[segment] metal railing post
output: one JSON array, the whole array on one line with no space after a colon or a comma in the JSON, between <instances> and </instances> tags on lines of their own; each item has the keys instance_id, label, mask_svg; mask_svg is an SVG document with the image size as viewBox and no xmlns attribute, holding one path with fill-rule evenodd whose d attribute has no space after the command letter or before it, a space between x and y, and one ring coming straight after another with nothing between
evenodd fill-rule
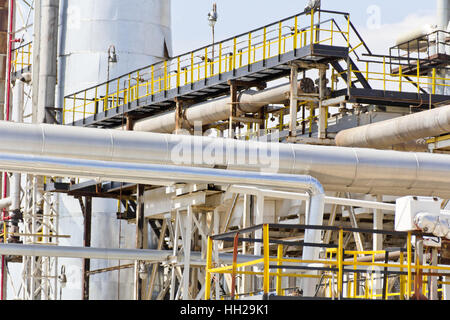
<instances>
[{"instance_id":1,"label":"metal railing post","mask_svg":"<svg viewBox=\"0 0 450 320\"><path fill-rule=\"evenodd\" d=\"M277 267L278 265L277 273L276 292L276 293L278 296L282 296L282 270L281 265L282 267L283 249L283 245L279 244L281 245L278 245L277 254Z\"/></svg>"},{"instance_id":2,"label":"metal railing post","mask_svg":"<svg viewBox=\"0 0 450 320\"><path fill-rule=\"evenodd\" d=\"M208 270L212 269L212 241L211 237L208 237L207 244L206 268L205 291L205 300L210 300L211 296L211 274Z\"/></svg>"},{"instance_id":3,"label":"metal railing post","mask_svg":"<svg viewBox=\"0 0 450 320\"><path fill-rule=\"evenodd\" d=\"M269 271L270 271L269 249L269 225L264 223L263 228L263 236L264 258L264 275L263 279L264 283L263 285L264 299L267 299L270 289L270 275Z\"/></svg>"}]
</instances>

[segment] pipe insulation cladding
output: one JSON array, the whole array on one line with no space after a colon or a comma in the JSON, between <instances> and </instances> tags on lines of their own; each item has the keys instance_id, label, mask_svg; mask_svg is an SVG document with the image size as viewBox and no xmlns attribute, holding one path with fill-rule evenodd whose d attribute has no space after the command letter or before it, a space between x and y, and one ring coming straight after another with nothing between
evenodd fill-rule
<instances>
[{"instance_id":1,"label":"pipe insulation cladding","mask_svg":"<svg viewBox=\"0 0 450 320\"><path fill-rule=\"evenodd\" d=\"M0 121L0 153L10 153L52 157L154 164L214 167L250 171L267 171L291 174L310 175L319 180L327 191L342 191L373 194L435 196L450 199L450 159L448 155L441 154L415 153L381 150L290 144L271 143L259 141L246 141L208 137L175 135L102 129L72 127L43 124L20 124Z\"/></svg>"},{"instance_id":2,"label":"pipe insulation cladding","mask_svg":"<svg viewBox=\"0 0 450 320\"><path fill-rule=\"evenodd\" d=\"M283 103L289 101L290 84L283 84L272 88L261 91L248 90L239 94L238 99L237 112L237 116L247 113L253 113L257 112L266 105ZM208 125L229 118L231 98L229 96L218 98L191 106L185 109L184 116L184 120L193 127L196 121L201 121L202 125ZM171 111L162 115L158 115L150 118L136 121L133 128L134 131L139 131L163 133L173 133L176 127L175 115L175 111Z\"/></svg>"},{"instance_id":3,"label":"pipe insulation cladding","mask_svg":"<svg viewBox=\"0 0 450 320\"><path fill-rule=\"evenodd\" d=\"M407 143L421 138L434 137L450 132L450 106L445 106L434 109L396 118L349 129L339 132L335 139L337 146L347 147L368 148L386 148L398 144Z\"/></svg>"}]
</instances>

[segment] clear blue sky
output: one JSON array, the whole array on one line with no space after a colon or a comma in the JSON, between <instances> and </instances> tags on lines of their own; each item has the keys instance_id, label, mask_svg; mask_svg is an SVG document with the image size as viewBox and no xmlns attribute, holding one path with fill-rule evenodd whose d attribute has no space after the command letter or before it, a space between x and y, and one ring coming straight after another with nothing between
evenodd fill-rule
<instances>
[{"instance_id":1,"label":"clear blue sky","mask_svg":"<svg viewBox=\"0 0 450 320\"><path fill-rule=\"evenodd\" d=\"M221 40L276 21L303 11L308 0L215 0L218 6L219 20L216 26L216 40ZM213 0L172 0L172 25L174 54L180 54L201 46L208 44L211 39L211 30L207 22L207 14L212 7ZM391 24L401 20L413 13L424 15L434 14L436 9L436 0L322 0L322 9L341 11L350 13L352 22L358 27L366 26L369 15L366 10L371 6L375 5L379 7L380 11L381 24Z\"/></svg>"}]
</instances>

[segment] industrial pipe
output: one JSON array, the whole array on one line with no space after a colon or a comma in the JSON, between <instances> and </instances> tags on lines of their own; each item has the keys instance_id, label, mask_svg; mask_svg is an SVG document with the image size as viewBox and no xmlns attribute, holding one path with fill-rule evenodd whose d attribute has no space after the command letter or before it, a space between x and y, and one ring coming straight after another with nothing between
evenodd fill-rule
<instances>
[{"instance_id":1,"label":"industrial pipe","mask_svg":"<svg viewBox=\"0 0 450 320\"><path fill-rule=\"evenodd\" d=\"M175 182L196 183L202 183L206 181L220 185L241 184L253 186L271 186L277 188L292 190L307 190L313 197L324 193L323 189L318 180L310 176L287 174L242 171L167 165L133 163L77 159L37 156L18 154L0 154L0 167L9 172L14 172L46 176L63 177L75 177L111 181L117 181L142 184L146 184L150 181L157 181L171 184Z\"/></svg>"},{"instance_id":2,"label":"industrial pipe","mask_svg":"<svg viewBox=\"0 0 450 320\"><path fill-rule=\"evenodd\" d=\"M239 183L251 186L270 186L276 188L292 190L307 190L310 196L308 215L308 224L321 226L323 221L324 205L324 191L318 180L310 176L305 176L288 174L266 173L190 167L126 163L49 157L7 154L0 154L0 167L5 168L9 171L41 175L103 179L109 181L117 181L147 184L155 184L155 180L170 183L201 183L208 182L220 185L227 185ZM321 230L307 229L304 238L307 243L321 243ZM320 247L304 247L302 256L304 260L318 260Z\"/></svg>"},{"instance_id":3,"label":"industrial pipe","mask_svg":"<svg viewBox=\"0 0 450 320\"><path fill-rule=\"evenodd\" d=\"M169 262L173 257L173 250L136 249L114 248L75 247L71 246L28 245L20 244L0 244L0 254L4 255L15 256L55 257L66 258L102 259L109 260L136 260L150 262ZM198 266L205 266L206 263L202 256L201 252L191 252L190 257L191 261L191 265ZM220 263L229 264L233 263L233 255L228 253L219 253L219 259ZM249 262L262 257L256 257L253 255L238 255L238 263L242 263ZM182 253L180 256L177 256L177 261L184 261L184 257Z\"/></svg>"},{"instance_id":4,"label":"industrial pipe","mask_svg":"<svg viewBox=\"0 0 450 320\"><path fill-rule=\"evenodd\" d=\"M289 100L290 84L285 84L261 91L248 90L240 94L238 98L239 104L236 105L237 112L237 116L247 113L253 113L257 112L266 105L282 103ZM184 114L184 120L193 127L195 122L201 122L203 126L223 120L230 118L230 108L231 98L228 96L215 99L186 108ZM173 133L175 129L175 111L171 111L167 113L146 119L137 121L134 125L133 131L141 131L163 133Z\"/></svg>"},{"instance_id":5,"label":"industrial pipe","mask_svg":"<svg viewBox=\"0 0 450 320\"><path fill-rule=\"evenodd\" d=\"M59 4L59 0L39 0L40 8L41 20L37 22L40 23L40 29L39 48L39 76L37 110L33 110L37 116L36 123L55 123L54 117L48 110L55 107L55 96L57 72L57 58L58 36Z\"/></svg>"},{"instance_id":6,"label":"industrial pipe","mask_svg":"<svg viewBox=\"0 0 450 320\"><path fill-rule=\"evenodd\" d=\"M19 79L15 81L13 99L12 121L16 123L23 123L24 93L24 82ZM10 211L20 210L20 201L21 179L21 173L13 173L10 179L10 196L12 201Z\"/></svg>"},{"instance_id":7,"label":"industrial pipe","mask_svg":"<svg viewBox=\"0 0 450 320\"><path fill-rule=\"evenodd\" d=\"M233 185L226 190L233 193L244 194L261 195L265 197L270 197L282 199L295 200L300 200L305 201L309 199L309 195L305 194L290 192L267 189L252 187L237 185ZM394 204L372 201L353 199L324 196L324 204L333 204L345 206L361 207L362 208L385 210L388 211L395 212L396 205Z\"/></svg>"},{"instance_id":8,"label":"industrial pipe","mask_svg":"<svg viewBox=\"0 0 450 320\"><path fill-rule=\"evenodd\" d=\"M407 143L419 139L429 137L433 137L450 132L450 106L445 106L434 109L383 121L367 125L344 130L338 133L335 139L336 145L346 147L375 148L383 148L398 144Z\"/></svg>"},{"instance_id":9,"label":"industrial pipe","mask_svg":"<svg viewBox=\"0 0 450 320\"><path fill-rule=\"evenodd\" d=\"M8 122L0 122L0 154L11 153L57 157L139 163L170 164L190 166L205 166L250 171L268 171L289 174L299 174L313 176L320 181L326 190L374 194L434 196L450 199L450 163L448 155L438 154L402 152L395 151L292 144L269 143L260 141L248 141L196 136L172 135L138 132L50 125L19 124Z\"/></svg>"},{"instance_id":10,"label":"industrial pipe","mask_svg":"<svg viewBox=\"0 0 450 320\"><path fill-rule=\"evenodd\" d=\"M9 196L8 198L4 198L0 200L0 210L6 209L11 206L12 200Z\"/></svg>"},{"instance_id":11,"label":"industrial pipe","mask_svg":"<svg viewBox=\"0 0 450 320\"><path fill-rule=\"evenodd\" d=\"M7 39L8 43L7 48L8 48L7 67L7 73L5 87L6 85L6 99L5 103L6 107L4 120L9 121L10 115L11 89L12 56L13 33L14 23L14 0L9 0L9 16L8 20L9 22ZM5 290L5 259L2 254L1 261L1 276L0 285L0 300L4 300ZM2 198L6 198L7 194L7 174L5 171L3 174ZM6 217L6 210L7 209L3 208L2 213L2 221L4 221ZM4 234L3 239L5 242L6 236L6 226L5 223L2 230Z\"/></svg>"}]
</instances>

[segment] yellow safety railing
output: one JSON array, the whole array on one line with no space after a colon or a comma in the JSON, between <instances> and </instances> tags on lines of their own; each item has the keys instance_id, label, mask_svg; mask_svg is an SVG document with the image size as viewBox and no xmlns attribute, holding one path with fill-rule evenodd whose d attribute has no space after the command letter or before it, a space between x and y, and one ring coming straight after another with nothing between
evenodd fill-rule
<instances>
[{"instance_id":1,"label":"yellow safety railing","mask_svg":"<svg viewBox=\"0 0 450 320\"><path fill-rule=\"evenodd\" d=\"M317 18L317 12L308 13L302 13L275 23L199 49L135 71L94 87L66 96L64 100L64 109L63 123L68 124L95 114L118 108L132 102L148 97L163 94L169 90L176 89L202 81L275 57L312 44L323 44L353 48L350 39L352 31L348 14L321 10L320 24ZM338 24L346 24L346 28L340 29Z\"/></svg>"},{"instance_id":2,"label":"yellow safety railing","mask_svg":"<svg viewBox=\"0 0 450 320\"><path fill-rule=\"evenodd\" d=\"M12 54L13 56L12 64L14 72L15 71L19 71L31 66L32 62L32 42L25 44L13 50Z\"/></svg>"},{"instance_id":3,"label":"yellow safety railing","mask_svg":"<svg viewBox=\"0 0 450 320\"><path fill-rule=\"evenodd\" d=\"M411 242L412 232L395 232L348 228L270 224L262 225L214 236L208 237L206 268L205 299L209 301L212 297L212 286L220 274L227 275L233 278L240 276L258 276L263 278L262 290L250 293L238 292L214 297L217 300L229 298L236 299L240 297L258 294L283 296L293 288L282 288L282 278L287 277L317 279L318 285L317 293L321 289L321 297L333 299L410 299L416 293L414 289L416 283L423 282L421 295L426 296L430 289L427 284L428 279L450 274L450 266L420 264ZM405 240L406 248L398 248L395 253L399 256L394 259L388 255L394 251L366 251L346 250L344 243L344 234L353 232L368 233L382 233ZM301 242L284 241L280 239L274 239L270 237L270 230L307 230L312 228L327 230L338 233L338 240L336 244L306 244ZM326 257L313 260L304 260L285 256L284 249L288 247L299 246L303 247L312 245L326 248ZM234 242L232 265L213 259L218 256L213 252L218 246L214 246L214 241ZM260 243L262 256L249 261L238 262L238 250L246 243ZM376 280L384 281L383 288L384 292L374 292ZM258 231L262 234L261 240L243 236ZM391 281L399 281L399 291L389 290ZM442 286L447 283L438 280L437 284ZM253 271L249 271L249 267L253 267ZM374 277L378 273L378 280ZM428 273L422 272L429 269ZM311 270L301 272L299 270Z\"/></svg>"},{"instance_id":4,"label":"yellow safety railing","mask_svg":"<svg viewBox=\"0 0 450 320\"><path fill-rule=\"evenodd\" d=\"M407 92L416 91L420 93L422 89L431 91L430 93L435 94L439 89L444 90L445 88L450 86L450 78L437 77L435 68L432 69L432 75L430 76L421 75L420 66L420 62L417 60L417 72L413 74L408 74L404 73L400 65L398 69L398 73L392 73L386 70L388 69L384 59L382 70L378 71L373 71L374 63L366 63L366 67L365 70L350 70L350 77L351 81L356 80L356 74L362 75L365 79L373 84L378 84L384 90L392 90L400 92ZM340 73L334 71L332 76L334 80L339 76L345 75L349 74L346 70ZM393 87L389 85L393 83ZM404 86L409 85L408 88Z\"/></svg>"}]
</instances>

